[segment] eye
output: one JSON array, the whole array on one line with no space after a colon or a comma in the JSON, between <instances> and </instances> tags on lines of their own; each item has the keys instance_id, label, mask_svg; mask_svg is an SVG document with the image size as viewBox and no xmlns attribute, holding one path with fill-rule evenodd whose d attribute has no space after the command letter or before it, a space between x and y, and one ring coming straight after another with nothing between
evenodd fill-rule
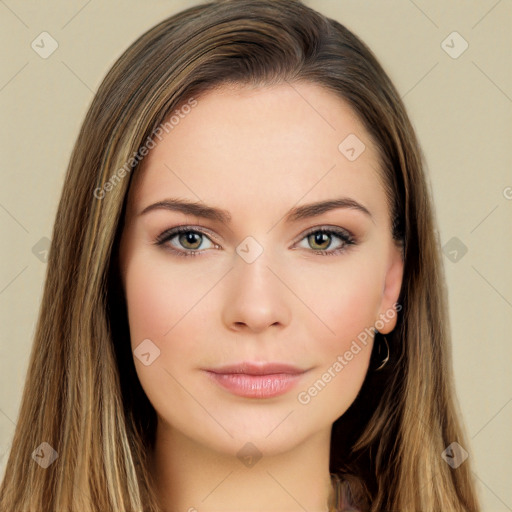
<instances>
[{"instance_id":1,"label":"eye","mask_svg":"<svg viewBox=\"0 0 512 512\"><path fill-rule=\"evenodd\" d=\"M178 226L167 230L160 234L155 240L156 245L163 246L180 256L195 256L207 250L214 248L219 250L220 246L212 241L208 235L201 230L196 229L189 226ZM321 227L310 230L300 241L299 247L312 250L315 254L326 255L331 255L338 254L346 250L348 246L356 244L355 237L348 231L338 227Z\"/></svg>"},{"instance_id":2,"label":"eye","mask_svg":"<svg viewBox=\"0 0 512 512\"><path fill-rule=\"evenodd\" d=\"M326 255L338 254L347 249L348 246L355 244L355 238L351 233L344 229L336 227L330 228L322 227L320 228L315 228L307 233L301 240L302 245L299 246L306 249L310 248L316 253Z\"/></svg>"},{"instance_id":3,"label":"eye","mask_svg":"<svg viewBox=\"0 0 512 512\"><path fill-rule=\"evenodd\" d=\"M208 249L220 247L213 243L207 235L201 231L187 226L179 226L165 231L156 238L155 243L158 245L166 245L169 249L178 254L184 256L194 256L198 253Z\"/></svg>"}]
</instances>

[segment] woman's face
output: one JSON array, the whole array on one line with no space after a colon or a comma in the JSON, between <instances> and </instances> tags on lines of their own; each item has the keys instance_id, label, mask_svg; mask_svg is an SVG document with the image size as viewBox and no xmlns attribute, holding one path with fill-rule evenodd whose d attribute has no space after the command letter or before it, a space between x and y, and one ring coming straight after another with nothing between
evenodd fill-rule
<instances>
[{"instance_id":1,"label":"woman's face","mask_svg":"<svg viewBox=\"0 0 512 512\"><path fill-rule=\"evenodd\" d=\"M328 436L333 422L346 411L357 396L368 369L375 324L383 334L392 331L396 320L394 306L399 294L402 276L402 258L391 237L390 215L379 171L378 153L364 127L343 100L317 85L303 83L254 89L227 86L199 97L166 135L148 153L131 186L120 251L121 271L127 302L132 351L140 383L159 416L159 426L216 450L234 454L250 441L263 455L288 450L313 436Z\"/></svg>"}]
</instances>

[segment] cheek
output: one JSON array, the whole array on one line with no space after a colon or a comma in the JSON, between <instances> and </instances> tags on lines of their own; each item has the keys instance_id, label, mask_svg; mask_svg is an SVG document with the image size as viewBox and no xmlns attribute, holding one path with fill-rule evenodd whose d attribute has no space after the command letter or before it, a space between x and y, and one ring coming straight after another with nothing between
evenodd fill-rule
<instances>
[{"instance_id":1,"label":"cheek","mask_svg":"<svg viewBox=\"0 0 512 512\"><path fill-rule=\"evenodd\" d=\"M344 414L357 397L367 373L373 345L373 332L370 328L374 321L373 308L367 308L373 296L361 292L357 297L352 295L349 301L338 300L338 308L330 317L326 316L328 324L336 335L326 335L316 339L310 348L315 354L317 366L305 385L298 391L297 398L298 403L305 407L306 412L314 422L333 422Z\"/></svg>"},{"instance_id":2,"label":"cheek","mask_svg":"<svg viewBox=\"0 0 512 512\"><path fill-rule=\"evenodd\" d=\"M373 344L373 328L377 319L382 297L381 277L382 269L372 261L357 261L353 260L344 265L340 265L336 272L331 271L325 274L324 279L310 281L314 273L312 269L309 281L304 273L301 288L305 302L314 305L314 311L328 329L310 329L311 337L314 341L310 349L314 350L318 366L305 387L300 390L297 399L313 417L317 417L319 421L327 416L334 421L345 412L355 399L361 387L367 372ZM324 286L306 287L306 281L324 283Z\"/></svg>"},{"instance_id":3,"label":"cheek","mask_svg":"<svg viewBox=\"0 0 512 512\"><path fill-rule=\"evenodd\" d=\"M345 264L327 269L311 268L302 271L300 275L290 278L301 282L297 289L318 319L322 320L330 334L326 336L326 341L318 346L320 350L324 349L328 352L345 349L350 345L350 341L373 326L377 320L383 296L382 281L382 268L370 260L353 258Z\"/></svg>"},{"instance_id":4,"label":"cheek","mask_svg":"<svg viewBox=\"0 0 512 512\"><path fill-rule=\"evenodd\" d=\"M187 371L196 366L198 355L202 353L201 341L206 337L201 335L202 324L199 320L197 312L201 310L201 299L210 286L211 279L196 279L179 270L179 265L171 271L168 263L164 266L159 261L141 252L133 257L126 269L125 290L127 301L131 343L137 375L146 395L159 415L186 430L187 424L180 425L184 421L204 424L204 412L191 400L187 390L192 388ZM146 365L143 357L139 359L137 353L146 354L150 352L150 364ZM173 411L180 411L179 416Z\"/></svg>"},{"instance_id":5,"label":"cheek","mask_svg":"<svg viewBox=\"0 0 512 512\"><path fill-rule=\"evenodd\" d=\"M203 354L205 350L204 344L208 334L205 319L207 312L204 307L206 302L205 297L213 282L212 277L197 271L193 274L179 265L170 266L168 261L162 261L142 252L135 255L127 269L125 283L131 344L138 376L143 387L152 402L155 398L155 392L160 389L173 390L172 397L166 396L166 401L177 402L180 395L180 385L172 379L174 375L182 383L184 370L197 365L198 355ZM142 351L143 342L154 350L158 356L150 366L145 366L143 359L137 360L137 354Z\"/></svg>"},{"instance_id":6,"label":"cheek","mask_svg":"<svg viewBox=\"0 0 512 512\"><path fill-rule=\"evenodd\" d=\"M131 347L133 353L137 373L140 381L151 401L152 389L168 387L168 383L163 382L169 379L161 369L167 368L166 362L172 349L168 341L173 339L180 326L180 321L186 314L185 306L188 301L183 295L184 291L177 292L178 282L163 269L159 263L142 251L133 255L126 269L125 280L125 286ZM150 352L150 357L138 357L139 354L146 354ZM186 343L181 345L186 348Z\"/></svg>"},{"instance_id":7,"label":"cheek","mask_svg":"<svg viewBox=\"0 0 512 512\"><path fill-rule=\"evenodd\" d=\"M165 258L156 258L150 254L141 252L133 257L127 267L125 285L128 308L128 315L133 348L143 339L148 338L158 340L162 343L171 338L178 329L181 322L193 312L194 305L200 302L211 285L211 275L192 274L179 265L169 265Z\"/></svg>"},{"instance_id":8,"label":"cheek","mask_svg":"<svg viewBox=\"0 0 512 512\"><path fill-rule=\"evenodd\" d=\"M126 284L126 292L132 348L133 349L144 339L159 339L171 326L172 319L168 312L173 311L172 295L168 292L163 284L152 278L155 269L144 270L139 266L130 270Z\"/></svg>"}]
</instances>

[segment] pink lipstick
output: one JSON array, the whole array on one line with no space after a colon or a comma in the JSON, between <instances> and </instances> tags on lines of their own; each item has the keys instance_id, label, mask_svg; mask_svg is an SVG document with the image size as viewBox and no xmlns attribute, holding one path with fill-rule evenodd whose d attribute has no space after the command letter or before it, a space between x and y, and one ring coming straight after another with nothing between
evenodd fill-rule
<instances>
[{"instance_id":1,"label":"pink lipstick","mask_svg":"<svg viewBox=\"0 0 512 512\"><path fill-rule=\"evenodd\" d=\"M205 370L208 374L215 382L228 391L236 395L248 398L269 398L281 395L292 389L300 379L303 374L307 371L287 364L277 363L260 363L244 362L238 364L209 369Z\"/></svg>"}]
</instances>

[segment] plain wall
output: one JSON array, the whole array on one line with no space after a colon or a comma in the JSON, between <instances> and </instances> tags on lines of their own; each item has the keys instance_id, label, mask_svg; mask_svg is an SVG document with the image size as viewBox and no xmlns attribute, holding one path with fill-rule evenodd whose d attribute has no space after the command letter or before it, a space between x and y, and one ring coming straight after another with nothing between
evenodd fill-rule
<instances>
[{"instance_id":1,"label":"plain wall","mask_svg":"<svg viewBox=\"0 0 512 512\"><path fill-rule=\"evenodd\" d=\"M420 140L425 155L436 208L449 291L453 351L457 392L471 445L466 447L474 461L474 469L485 511L512 511L512 443L510 433L512 422L512 342L510 331L512 312L512 240L512 175L511 171L512 77L510 53L512 46L512 4L508 1L412 1L310 0L305 3L349 27L372 48L402 95ZM0 269L0 470L3 474L15 425L40 302L46 266L44 260L68 160L83 117L100 82L115 60L138 36L164 18L196 2L151 0L69 2L53 0L44 3L10 0L0 3L0 35L3 51L0 84L2 175L0 194L0 222L3 248ZM30 45L45 30L58 42L58 49L45 60Z\"/></svg>"}]
</instances>

